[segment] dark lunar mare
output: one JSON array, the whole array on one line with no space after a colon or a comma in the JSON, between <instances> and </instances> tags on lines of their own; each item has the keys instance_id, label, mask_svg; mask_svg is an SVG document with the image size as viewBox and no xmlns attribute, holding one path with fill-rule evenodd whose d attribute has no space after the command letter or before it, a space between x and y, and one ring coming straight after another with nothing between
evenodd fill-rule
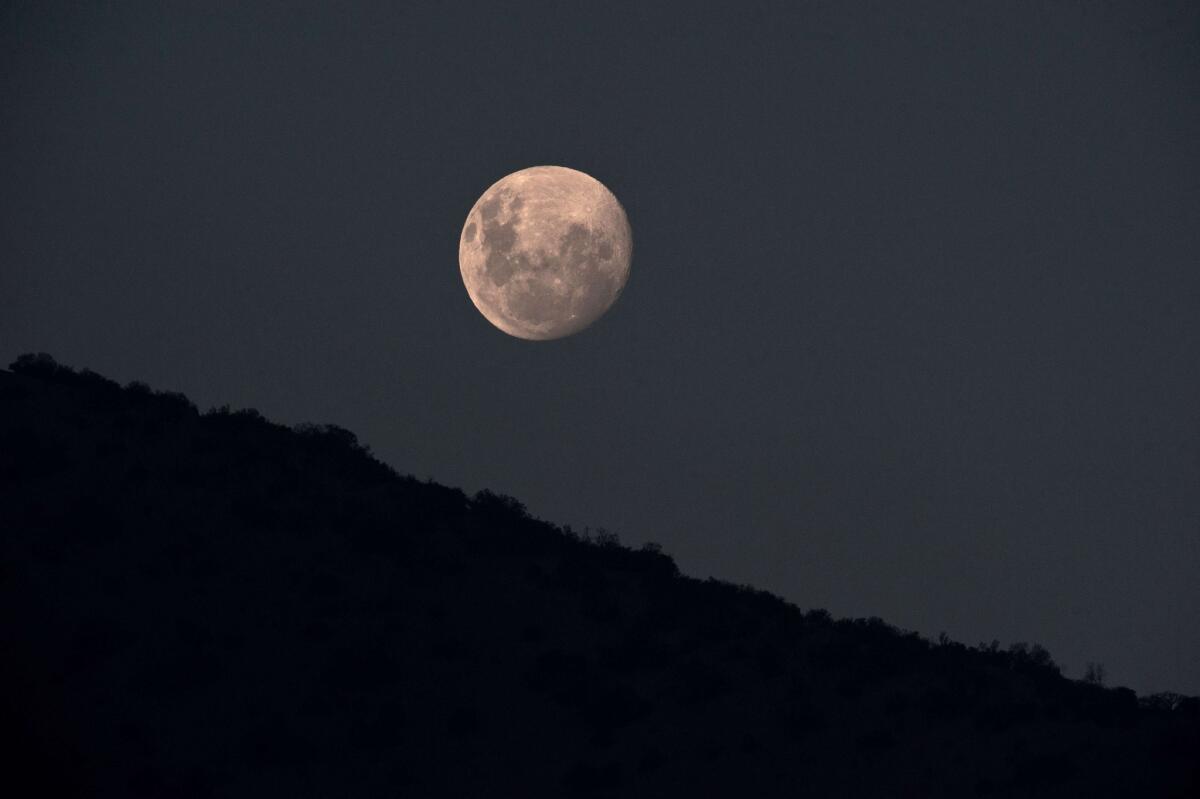
<instances>
[{"instance_id":1,"label":"dark lunar mare","mask_svg":"<svg viewBox=\"0 0 1200 799\"><path fill-rule=\"evenodd\" d=\"M611 263L615 249L610 236L580 223L570 225L553 253L530 254L516 249L517 235L516 226L522 219L523 198L508 188L499 188L478 208L482 225L480 244L485 253L485 275L496 288L504 288L516 273L549 270L564 281L571 290L565 295L544 282L535 281L512 292L509 296L508 311L521 323L536 325L566 319L577 320L571 328L580 329L601 316L620 289L613 275L604 272L600 265ZM470 243L477 232L473 221L464 232L464 239ZM575 290L580 287L583 292L576 297Z\"/></svg>"},{"instance_id":2,"label":"dark lunar mare","mask_svg":"<svg viewBox=\"0 0 1200 799\"><path fill-rule=\"evenodd\" d=\"M613 285L615 279L600 268L601 260L611 260L613 249L612 243L605 234L578 223L570 226L559 242L556 252L540 259L539 268L553 271L570 287L570 293L563 294L545 282L535 281L515 292L509 299L509 310L527 324L536 325L551 321L572 320L566 330L575 331L587 326L602 314L619 291L619 287ZM583 289L579 295L574 294L576 289Z\"/></svg>"},{"instance_id":3,"label":"dark lunar mare","mask_svg":"<svg viewBox=\"0 0 1200 799\"><path fill-rule=\"evenodd\" d=\"M493 197L480 206L480 214L483 224L481 243L486 252L485 272L489 280L497 287L504 287L515 272L525 270L532 265L526 253L513 251L517 236L515 226L520 219L519 210L523 204L520 197L514 196L511 190L503 188L496 191ZM506 205L510 215L507 222L499 222L501 205Z\"/></svg>"}]
</instances>

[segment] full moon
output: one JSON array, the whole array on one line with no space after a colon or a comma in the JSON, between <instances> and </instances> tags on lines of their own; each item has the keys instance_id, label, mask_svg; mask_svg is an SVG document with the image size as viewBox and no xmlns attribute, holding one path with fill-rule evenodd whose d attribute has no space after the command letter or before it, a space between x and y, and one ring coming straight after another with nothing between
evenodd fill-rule
<instances>
[{"instance_id":1,"label":"full moon","mask_svg":"<svg viewBox=\"0 0 1200 799\"><path fill-rule=\"evenodd\" d=\"M459 263L463 282L476 308L497 328L515 337L532 340L556 339L576 333L591 325L611 307L628 281L632 252L632 236L626 214L614 195L601 182L582 172L559 166L535 166L509 174L491 186L477 201L466 218L460 238Z\"/></svg>"}]
</instances>

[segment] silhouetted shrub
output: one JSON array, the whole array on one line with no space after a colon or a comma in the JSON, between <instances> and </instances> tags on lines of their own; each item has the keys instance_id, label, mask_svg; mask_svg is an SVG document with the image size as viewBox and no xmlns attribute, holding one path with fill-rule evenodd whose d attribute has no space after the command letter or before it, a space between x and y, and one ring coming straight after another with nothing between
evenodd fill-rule
<instances>
[{"instance_id":1,"label":"silhouetted shrub","mask_svg":"<svg viewBox=\"0 0 1200 799\"><path fill-rule=\"evenodd\" d=\"M90 672L100 667L107 661L132 646L137 637L124 625L113 618L102 616L92 616L85 619L77 626L71 639L68 651L62 667L69 673L80 672Z\"/></svg>"},{"instance_id":2,"label":"silhouetted shrub","mask_svg":"<svg viewBox=\"0 0 1200 799\"><path fill-rule=\"evenodd\" d=\"M888 729L875 729L859 735L855 741L855 745L859 752L872 753L891 748L896 745L896 739L894 733Z\"/></svg>"},{"instance_id":3,"label":"silhouetted shrub","mask_svg":"<svg viewBox=\"0 0 1200 799\"><path fill-rule=\"evenodd\" d=\"M728 694L733 687L733 683L725 671L713 664L697 659L690 659L682 664L674 673L674 689L679 700L684 706L705 705Z\"/></svg>"},{"instance_id":4,"label":"silhouetted shrub","mask_svg":"<svg viewBox=\"0 0 1200 799\"><path fill-rule=\"evenodd\" d=\"M618 535L609 531L601 526L597 531L593 540L594 544L600 547L607 548L620 548L620 540Z\"/></svg>"},{"instance_id":5,"label":"silhouetted shrub","mask_svg":"<svg viewBox=\"0 0 1200 799\"><path fill-rule=\"evenodd\" d=\"M919 698L919 708L923 714L936 719L950 719L958 717L966 713L968 709L968 703L965 696L960 692L943 687L929 687L922 692Z\"/></svg>"},{"instance_id":6,"label":"silhouetted shrub","mask_svg":"<svg viewBox=\"0 0 1200 799\"><path fill-rule=\"evenodd\" d=\"M331 654L321 676L322 683L328 686L336 686L357 691L367 691L393 684L401 679L402 673L399 665L393 656L380 645L363 641L361 646L342 649Z\"/></svg>"},{"instance_id":7,"label":"silhouetted shrub","mask_svg":"<svg viewBox=\"0 0 1200 799\"><path fill-rule=\"evenodd\" d=\"M460 706L452 711L447 722L447 732L454 738L472 737L479 734L481 727L480 713L475 706Z\"/></svg>"},{"instance_id":8,"label":"silhouetted shrub","mask_svg":"<svg viewBox=\"0 0 1200 799\"><path fill-rule=\"evenodd\" d=\"M71 382L76 376L75 370L59 364L52 356L46 353L28 353L21 355L9 365L9 370L17 374L53 382Z\"/></svg>"},{"instance_id":9,"label":"silhouetted shrub","mask_svg":"<svg viewBox=\"0 0 1200 799\"><path fill-rule=\"evenodd\" d=\"M584 544L591 550L575 560L584 564L592 564L615 571L638 574L647 579L657 581L666 581L678 575L678 570L674 560L667 555L647 549L632 550L621 545L617 536L602 530L596 538L586 539Z\"/></svg>"},{"instance_id":10,"label":"silhouetted shrub","mask_svg":"<svg viewBox=\"0 0 1200 799\"><path fill-rule=\"evenodd\" d=\"M331 449L337 449L355 451L362 449L356 435L352 432L337 425L329 424L300 423L292 428L301 438L315 441L327 446ZM253 411L256 415L258 411Z\"/></svg>"},{"instance_id":11,"label":"silhouetted shrub","mask_svg":"<svg viewBox=\"0 0 1200 799\"><path fill-rule=\"evenodd\" d=\"M991 702L977 709L975 713L975 723L981 728L994 733L1005 731L1012 727L1032 723L1036 717L1036 709L1031 703L1022 701L1006 701L1004 702Z\"/></svg>"},{"instance_id":12,"label":"silhouetted shrub","mask_svg":"<svg viewBox=\"0 0 1200 799\"><path fill-rule=\"evenodd\" d=\"M811 609L804 614L805 621L814 624L827 624L832 621L830 613L826 609L817 608Z\"/></svg>"},{"instance_id":13,"label":"silhouetted shrub","mask_svg":"<svg viewBox=\"0 0 1200 799\"><path fill-rule=\"evenodd\" d=\"M643 547L637 554L637 570L642 572L649 576L664 579L675 578L679 573L678 567L673 558L669 555L661 551L661 548L655 549Z\"/></svg>"},{"instance_id":14,"label":"silhouetted shrub","mask_svg":"<svg viewBox=\"0 0 1200 799\"><path fill-rule=\"evenodd\" d=\"M110 395L115 396L122 390L118 383L99 374L89 369L85 368L76 373L75 381L80 385L84 387L101 391Z\"/></svg>"},{"instance_id":15,"label":"silhouetted shrub","mask_svg":"<svg viewBox=\"0 0 1200 799\"><path fill-rule=\"evenodd\" d=\"M89 396L88 409L91 413L76 418L76 424L87 424L94 411L105 411L120 407L123 401L124 394L119 384L89 369L75 370L57 363L50 355L43 353L21 355L10 366L10 370L17 374L42 380L47 382L68 385L88 392Z\"/></svg>"},{"instance_id":16,"label":"silhouetted shrub","mask_svg":"<svg viewBox=\"0 0 1200 799\"><path fill-rule=\"evenodd\" d=\"M824 713L814 704L806 700L796 700L784 705L781 714L781 723L784 734L792 740L800 740L824 730L829 725Z\"/></svg>"},{"instance_id":17,"label":"silhouetted shrub","mask_svg":"<svg viewBox=\"0 0 1200 799\"><path fill-rule=\"evenodd\" d=\"M220 681L225 672L225 664L215 651L203 642L184 640L179 640L169 649L157 657L149 659L140 665L139 690L145 690L149 695L165 699L192 694L212 686Z\"/></svg>"},{"instance_id":18,"label":"silhouetted shrub","mask_svg":"<svg viewBox=\"0 0 1200 799\"><path fill-rule=\"evenodd\" d=\"M738 744L738 750L743 754L753 755L763 750L763 746L758 736L750 732L746 732L741 735Z\"/></svg>"},{"instance_id":19,"label":"silhouetted shrub","mask_svg":"<svg viewBox=\"0 0 1200 799\"><path fill-rule=\"evenodd\" d=\"M622 780L620 765L613 763L597 764L582 762L571 767L563 777L563 786L569 791L577 793L612 790L620 787Z\"/></svg>"},{"instance_id":20,"label":"silhouetted shrub","mask_svg":"<svg viewBox=\"0 0 1200 799\"><path fill-rule=\"evenodd\" d=\"M48 435L36 433L29 429L16 429L0 432L0 482L29 482L48 479L68 466L65 443L53 439Z\"/></svg>"},{"instance_id":21,"label":"silhouetted shrub","mask_svg":"<svg viewBox=\"0 0 1200 799\"><path fill-rule=\"evenodd\" d=\"M521 627L518 638L524 643L530 644L535 643L539 643L547 638L545 631L540 625L534 624L526 624Z\"/></svg>"},{"instance_id":22,"label":"silhouetted shrub","mask_svg":"<svg viewBox=\"0 0 1200 799\"><path fill-rule=\"evenodd\" d=\"M638 759L636 769L639 774L648 774L653 773L661 769L666 762L666 758L660 748L656 746L649 746Z\"/></svg>"},{"instance_id":23,"label":"silhouetted shrub","mask_svg":"<svg viewBox=\"0 0 1200 799\"><path fill-rule=\"evenodd\" d=\"M476 512L491 520L512 523L523 521L529 518L526 506L515 498L483 489L475 494L471 501L472 509Z\"/></svg>"},{"instance_id":24,"label":"silhouetted shrub","mask_svg":"<svg viewBox=\"0 0 1200 799\"><path fill-rule=\"evenodd\" d=\"M78 546L89 547L99 546L110 543L118 537L123 527L119 513L108 503L92 496L83 496L72 502L68 507L62 517L61 523L69 539Z\"/></svg>"},{"instance_id":25,"label":"silhouetted shrub","mask_svg":"<svg viewBox=\"0 0 1200 799\"><path fill-rule=\"evenodd\" d=\"M403 742L407 725L407 721L402 704L395 702L385 702L368 714L359 714L354 717L347 733L348 744L356 750L368 751L392 748Z\"/></svg>"},{"instance_id":26,"label":"silhouetted shrub","mask_svg":"<svg viewBox=\"0 0 1200 799\"><path fill-rule=\"evenodd\" d=\"M268 424L260 412L253 408L244 408L232 410L228 404L214 407L204 414L205 418L212 421L224 421L238 423L248 427L253 427Z\"/></svg>"},{"instance_id":27,"label":"silhouetted shrub","mask_svg":"<svg viewBox=\"0 0 1200 799\"><path fill-rule=\"evenodd\" d=\"M891 693L885 699L883 705L883 710L885 715L892 718L902 717L909 710L910 704L908 696L902 693Z\"/></svg>"},{"instance_id":28,"label":"silhouetted shrub","mask_svg":"<svg viewBox=\"0 0 1200 799\"><path fill-rule=\"evenodd\" d=\"M186 415L193 416L197 415L197 407L183 394L178 392L164 391L155 392L155 403L158 408L172 415Z\"/></svg>"},{"instance_id":29,"label":"silhouetted shrub","mask_svg":"<svg viewBox=\"0 0 1200 799\"><path fill-rule=\"evenodd\" d=\"M270 767L295 767L310 761L316 753L316 746L282 718L277 718L258 723L245 734L242 745L257 765Z\"/></svg>"},{"instance_id":30,"label":"silhouetted shrub","mask_svg":"<svg viewBox=\"0 0 1200 799\"><path fill-rule=\"evenodd\" d=\"M233 497L230 504L232 515L238 520L246 523L255 528L269 528L278 524L281 518L278 510L262 497L250 494L240 494Z\"/></svg>"},{"instance_id":31,"label":"silhouetted shrub","mask_svg":"<svg viewBox=\"0 0 1200 799\"><path fill-rule=\"evenodd\" d=\"M763 643L756 654L755 660L760 678L767 680L771 680L776 678L784 672L785 662L783 654L779 647L772 643Z\"/></svg>"},{"instance_id":32,"label":"silhouetted shrub","mask_svg":"<svg viewBox=\"0 0 1200 799\"><path fill-rule=\"evenodd\" d=\"M643 718L653 710L653 705L641 696L631 684L610 673L603 673L582 684L577 696L568 698L568 703L577 709L583 721L595 729L610 730L623 728Z\"/></svg>"},{"instance_id":33,"label":"silhouetted shrub","mask_svg":"<svg viewBox=\"0 0 1200 799\"><path fill-rule=\"evenodd\" d=\"M375 458L368 447L361 444L354 433L337 425L304 423L294 426L291 430L305 451L331 473L343 479L359 480L372 484L376 484L399 477L393 469Z\"/></svg>"},{"instance_id":34,"label":"silhouetted shrub","mask_svg":"<svg viewBox=\"0 0 1200 799\"><path fill-rule=\"evenodd\" d=\"M552 692L571 690L574 683L585 678L590 670L589 662L580 654L556 648L545 651L538 655L527 677L529 684L534 690Z\"/></svg>"},{"instance_id":35,"label":"silhouetted shrub","mask_svg":"<svg viewBox=\"0 0 1200 799\"><path fill-rule=\"evenodd\" d=\"M1056 675L1060 673L1059 667L1052 659L1049 652L1043 647L1037 644L1031 646L1024 642L1016 642L1009 646L1007 654L1010 668L1031 671L1046 671Z\"/></svg>"},{"instance_id":36,"label":"silhouetted shrub","mask_svg":"<svg viewBox=\"0 0 1200 799\"><path fill-rule=\"evenodd\" d=\"M1075 770L1074 760L1069 754L1060 752L1040 752L1021 756L1017 760L1012 787L1020 790L1031 790L1059 784L1070 778Z\"/></svg>"}]
</instances>

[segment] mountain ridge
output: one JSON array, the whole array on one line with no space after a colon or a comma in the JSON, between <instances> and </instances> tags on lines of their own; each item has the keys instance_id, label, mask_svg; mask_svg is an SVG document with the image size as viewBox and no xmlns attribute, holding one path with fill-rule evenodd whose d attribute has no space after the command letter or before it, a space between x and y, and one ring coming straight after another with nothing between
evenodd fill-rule
<instances>
[{"instance_id":1,"label":"mountain ridge","mask_svg":"<svg viewBox=\"0 0 1200 799\"><path fill-rule=\"evenodd\" d=\"M264 796L685 795L1030 796L1186 796L1199 787L1200 701L1168 693L1139 699L1132 691L1065 679L1044 648L933 642L875 619L836 620L748 587L687 577L656 546L628 550L607 532L592 538L530 516L518 500L486 491L474 495L397 473L337 425L275 425L253 410L200 412L185 397L66 368L45 355L26 355L0 374L0 616L5 632L8 726L5 737L35 777L60 780L62 790L90 796Z\"/></svg>"}]
</instances>

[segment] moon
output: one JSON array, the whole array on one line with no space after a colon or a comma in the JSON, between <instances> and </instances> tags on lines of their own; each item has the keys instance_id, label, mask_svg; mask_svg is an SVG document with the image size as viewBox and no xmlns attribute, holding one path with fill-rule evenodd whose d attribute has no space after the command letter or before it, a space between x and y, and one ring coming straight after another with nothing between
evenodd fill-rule
<instances>
[{"instance_id":1,"label":"moon","mask_svg":"<svg viewBox=\"0 0 1200 799\"><path fill-rule=\"evenodd\" d=\"M496 327L514 337L531 340L548 340L568 336L587 328L612 306L628 282L632 253L632 233L624 210L614 195L598 180L580 171L560 166L533 166L505 176L485 191L470 210L460 235L459 262L463 282L477 310Z\"/></svg>"}]
</instances>

